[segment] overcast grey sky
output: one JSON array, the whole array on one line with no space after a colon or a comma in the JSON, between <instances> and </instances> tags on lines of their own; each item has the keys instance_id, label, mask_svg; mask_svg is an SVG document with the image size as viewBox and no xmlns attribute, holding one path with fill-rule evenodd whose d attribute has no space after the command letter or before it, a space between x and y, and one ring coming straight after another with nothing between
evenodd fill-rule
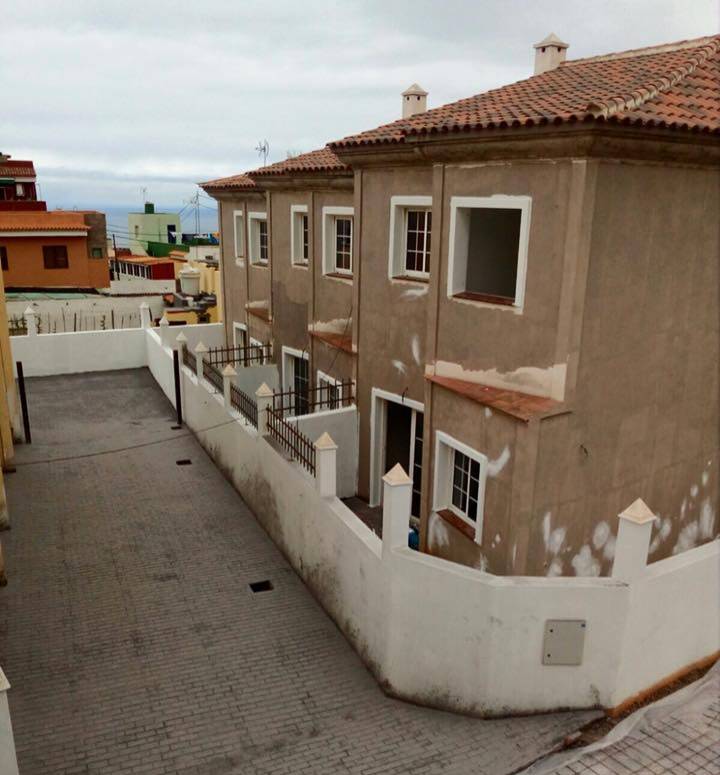
<instances>
[{"instance_id":1,"label":"overcast grey sky","mask_svg":"<svg viewBox=\"0 0 720 775\"><path fill-rule=\"evenodd\" d=\"M259 166L254 148L262 137L270 142L270 162L399 117L401 91L415 80L428 90L431 107L526 77L532 70L533 44L552 31L570 43L569 58L574 58L717 33L719 0L376 0L335 2L284 0L121 0L4 0L0 33L0 75L1 81L0 150L17 158L31 157L36 163L44 196L51 206L130 204L140 202L142 185L156 202L174 205L193 194L194 182Z\"/></svg>"}]
</instances>

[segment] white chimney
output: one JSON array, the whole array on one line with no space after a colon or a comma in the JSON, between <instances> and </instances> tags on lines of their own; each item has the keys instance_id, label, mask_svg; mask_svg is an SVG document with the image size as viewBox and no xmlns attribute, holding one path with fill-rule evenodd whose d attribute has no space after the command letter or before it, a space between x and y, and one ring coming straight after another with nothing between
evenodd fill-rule
<instances>
[{"instance_id":1,"label":"white chimney","mask_svg":"<svg viewBox=\"0 0 720 775\"><path fill-rule=\"evenodd\" d=\"M543 40L535 45L535 62L534 75L538 75L556 68L566 59L566 54L569 44L562 42L553 32Z\"/></svg>"},{"instance_id":2,"label":"white chimney","mask_svg":"<svg viewBox=\"0 0 720 775\"><path fill-rule=\"evenodd\" d=\"M427 95L429 94L416 83L414 83L402 93L402 118L408 118L416 114L427 111Z\"/></svg>"}]
</instances>

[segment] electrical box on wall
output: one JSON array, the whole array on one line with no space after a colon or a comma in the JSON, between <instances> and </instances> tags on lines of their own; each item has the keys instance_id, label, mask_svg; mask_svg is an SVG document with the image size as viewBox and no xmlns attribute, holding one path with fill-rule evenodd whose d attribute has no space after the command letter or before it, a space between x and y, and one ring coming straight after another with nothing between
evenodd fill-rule
<instances>
[{"instance_id":1,"label":"electrical box on wall","mask_svg":"<svg viewBox=\"0 0 720 775\"><path fill-rule=\"evenodd\" d=\"M546 665L559 665L576 666L581 664L583 655L586 629L586 620L546 620L545 625L543 648L542 663Z\"/></svg>"}]
</instances>

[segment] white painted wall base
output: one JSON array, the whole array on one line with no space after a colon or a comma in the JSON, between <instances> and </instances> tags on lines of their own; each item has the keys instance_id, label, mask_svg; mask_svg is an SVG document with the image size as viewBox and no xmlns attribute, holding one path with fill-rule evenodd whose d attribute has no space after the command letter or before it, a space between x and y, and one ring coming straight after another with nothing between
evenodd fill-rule
<instances>
[{"instance_id":1,"label":"white painted wall base","mask_svg":"<svg viewBox=\"0 0 720 775\"><path fill-rule=\"evenodd\" d=\"M716 602L720 581L720 544L718 540L646 567L635 568L629 578L553 578L497 577L402 547L399 528L385 530L385 545L336 497L322 497L312 477L297 464L286 460L258 433L225 408L223 397L190 369L182 368L183 412L187 425L236 487L264 527L388 692L419 703L449 710L487 715L547 711L562 708L613 707L675 672L720 651L720 610ZM586 624L584 647L580 665L543 665L544 622L551 619L583 620ZM128 337L126 345L115 339L106 342L134 352L138 333L144 337L145 361L170 401L174 401L172 351L152 328L136 332L104 332ZM40 356L27 362L68 372L71 365L85 363L78 351L99 347L99 340L78 341L69 363L49 355L46 340L55 340L60 351L66 346L60 336L93 337L95 333L22 337L25 347L39 346ZM407 525L408 515L397 505L384 519ZM183 333L197 335L196 327L186 326ZM397 496L391 503L404 504L409 499Z\"/></svg>"},{"instance_id":2,"label":"white painted wall base","mask_svg":"<svg viewBox=\"0 0 720 775\"><path fill-rule=\"evenodd\" d=\"M18 775L19 772L17 762L16 752L7 695L10 685L1 669L0 670L0 771L1 775Z\"/></svg>"}]
</instances>

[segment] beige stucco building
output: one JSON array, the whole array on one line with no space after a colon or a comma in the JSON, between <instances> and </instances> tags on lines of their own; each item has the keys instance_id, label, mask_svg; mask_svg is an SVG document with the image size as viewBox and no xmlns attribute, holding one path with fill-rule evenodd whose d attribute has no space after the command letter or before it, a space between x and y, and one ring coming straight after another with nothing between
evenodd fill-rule
<instances>
[{"instance_id":1,"label":"beige stucco building","mask_svg":"<svg viewBox=\"0 0 720 775\"><path fill-rule=\"evenodd\" d=\"M534 78L425 112L425 92L415 85L403 95L403 119L246 175L209 182L204 187L220 204L227 337L231 343L272 342L283 386L298 390L323 380L354 379L359 421L358 496L374 507L381 502L381 476L399 461L414 480L412 512L419 524L421 550L499 574L595 575L608 573L613 557L617 513L639 496L658 514L649 558L653 561L714 538L718 532L718 407L720 147L720 38L714 37L584 60L565 61L566 44L553 37L538 44ZM420 95L415 113L405 99Z\"/></svg>"}]
</instances>

